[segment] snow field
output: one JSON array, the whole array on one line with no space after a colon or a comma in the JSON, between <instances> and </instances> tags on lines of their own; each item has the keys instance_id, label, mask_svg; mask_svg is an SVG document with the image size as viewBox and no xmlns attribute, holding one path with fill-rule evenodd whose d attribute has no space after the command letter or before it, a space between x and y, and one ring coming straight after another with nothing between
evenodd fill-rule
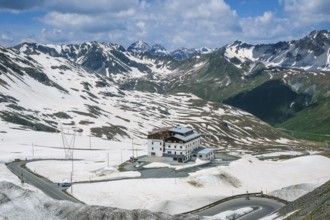
<instances>
[{"instance_id":1,"label":"snow field","mask_svg":"<svg viewBox=\"0 0 330 220\"><path fill-rule=\"evenodd\" d=\"M147 209L151 211L160 211L175 214L192 210L198 208L225 197L235 194L242 194L248 192L259 192L262 190L266 193L286 187L303 183L309 183L314 184L308 191L330 179L330 159L320 156L315 155L296 158L285 161L273 162L275 161L260 161L252 156L246 156L238 160L233 162L227 167L218 167L206 169L192 173L187 178L147 179L134 179L88 184L76 184L73 194L79 199L94 205L103 205L129 209ZM293 197L298 195L292 194Z\"/></svg>"},{"instance_id":2,"label":"snow field","mask_svg":"<svg viewBox=\"0 0 330 220\"><path fill-rule=\"evenodd\" d=\"M185 178L147 179L133 179L83 184L74 184L73 189L73 195L88 204L110 206L128 209L148 209L152 211L160 211L174 214L192 210L228 196L248 192L260 192L269 193L275 190L273 194L288 200L292 200L322 184L330 178L330 159L317 155L300 157L282 161L260 161L254 157L248 155L226 166L214 167L198 171ZM0 146L1 177L20 185L19 179L9 172L2 163L8 162L17 159L29 159L48 158L52 160L40 161L28 163L28 167L39 174L48 178L55 182L70 179L72 161L56 160L65 158L60 134L19 130L19 126L6 123L1 121ZM137 177L141 175L137 172L118 172L118 165L127 160L132 154L132 145L131 140L127 139L122 142L112 141L91 137L91 151L88 136L77 136L74 155L74 173L73 178L74 182L94 180L115 179L126 177ZM147 155L145 142L136 138L134 145L139 155ZM151 163L146 167L161 167L166 165L159 163ZM293 187L300 184L307 184L300 187ZM34 143L34 150L31 144ZM8 171L11 175L7 175Z\"/></svg>"}]
</instances>

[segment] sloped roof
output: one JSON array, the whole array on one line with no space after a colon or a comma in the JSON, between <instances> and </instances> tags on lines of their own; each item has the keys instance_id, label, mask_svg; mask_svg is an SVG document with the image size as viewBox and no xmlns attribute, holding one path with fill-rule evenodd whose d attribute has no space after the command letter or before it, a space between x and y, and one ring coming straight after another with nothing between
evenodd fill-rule
<instances>
[{"instance_id":1,"label":"sloped roof","mask_svg":"<svg viewBox=\"0 0 330 220\"><path fill-rule=\"evenodd\" d=\"M198 152L198 154L207 154L215 150L214 148L206 148Z\"/></svg>"},{"instance_id":2,"label":"sloped roof","mask_svg":"<svg viewBox=\"0 0 330 220\"><path fill-rule=\"evenodd\" d=\"M190 128L184 127L180 125L177 125L177 126L170 129L168 130L175 133L178 133L183 134L191 131L193 130Z\"/></svg>"},{"instance_id":3,"label":"sloped roof","mask_svg":"<svg viewBox=\"0 0 330 220\"><path fill-rule=\"evenodd\" d=\"M194 131L193 133L187 136L184 136L179 134L175 134L174 137L178 139L186 142L196 138L200 136L200 134Z\"/></svg>"}]
</instances>

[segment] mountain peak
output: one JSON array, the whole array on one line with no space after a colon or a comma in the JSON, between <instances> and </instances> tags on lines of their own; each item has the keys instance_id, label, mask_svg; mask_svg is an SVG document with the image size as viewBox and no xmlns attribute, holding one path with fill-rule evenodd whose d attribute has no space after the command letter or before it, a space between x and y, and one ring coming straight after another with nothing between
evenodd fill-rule
<instances>
[{"instance_id":1,"label":"mountain peak","mask_svg":"<svg viewBox=\"0 0 330 220\"><path fill-rule=\"evenodd\" d=\"M171 51L171 55L174 59L179 60L185 60L190 58L200 53L201 52L193 48L190 49L182 47L182 48L176 50L172 52Z\"/></svg>"},{"instance_id":2,"label":"mountain peak","mask_svg":"<svg viewBox=\"0 0 330 220\"><path fill-rule=\"evenodd\" d=\"M202 54L206 54L211 52L214 50L207 47L202 47L201 46L200 51Z\"/></svg>"},{"instance_id":3,"label":"mountain peak","mask_svg":"<svg viewBox=\"0 0 330 220\"><path fill-rule=\"evenodd\" d=\"M323 37L330 38L330 31L326 30L318 30L320 31L315 30L311 32L308 37L309 37L313 39L318 39L316 38Z\"/></svg>"},{"instance_id":4,"label":"mountain peak","mask_svg":"<svg viewBox=\"0 0 330 220\"><path fill-rule=\"evenodd\" d=\"M160 56L164 56L169 54L169 52L160 44L154 44L151 48L150 53L153 55Z\"/></svg>"},{"instance_id":5,"label":"mountain peak","mask_svg":"<svg viewBox=\"0 0 330 220\"><path fill-rule=\"evenodd\" d=\"M147 52L152 48L147 43L141 40L140 40L138 41L137 41L130 45L127 49L128 51L138 53L142 53Z\"/></svg>"}]
</instances>

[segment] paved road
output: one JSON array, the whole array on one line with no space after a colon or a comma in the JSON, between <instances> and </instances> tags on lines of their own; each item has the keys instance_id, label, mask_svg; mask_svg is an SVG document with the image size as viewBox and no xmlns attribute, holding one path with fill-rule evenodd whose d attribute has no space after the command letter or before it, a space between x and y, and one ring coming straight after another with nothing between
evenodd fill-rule
<instances>
[{"instance_id":1,"label":"paved road","mask_svg":"<svg viewBox=\"0 0 330 220\"><path fill-rule=\"evenodd\" d=\"M7 168L10 170L22 180L22 176L24 181L24 182L33 185L41 190L46 194L52 198L59 200L66 200L78 203L83 203L71 196L63 192L61 187L45 178L39 177L35 175L27 170L21 167L22 165L26 164L26 161L20 161L18 162L12 162L8 164L7 163Z\"/></svg>"},{"instance_id":2,"label":"paved road","mask_svg":"<svg viewBox=\"0 0 330 220\"><path fill-rule=\"evenodd\" d=\"M231 210L235 210L246 207L260 207L257 210L243 217L239 218L241 220L252 220L259 219L263 217L268 215L273 212L284 206L284 204L274 200L266 198L254 197L250 197L249 201L245 198L239 198L233 199L223 203L219 204L208 209L197 213L193 213L202 216L212 216L225 211Z\"/></svg>"},{"instance_id":3,"label":"paved road","mask_svg":"<svg viewBox=\"0 0 330 220\"><path fill-rule=\"evenodd\" d=\"M242 220L252 220L259 219L281 208L284 204L274 200L266 198L254 197L250 196L250 200L246 200L246 198L238 198L234 199L224 202L202 211L195 213L193 213L202 216L212 216L225 211L231 210L235 210L246 207L260 207L257 210L239 219ZM44 193L53 198L59 200L66 200L78 203L82 203L82 202L67 194L63 192L61 187L47 179L37 176L26 169L20 167L30 161L20 161L18 162L12 162L7 165L8 169L10 170L21 179L23 178L24 182L31 184L43 191Z\"/></svg>"}]
</instances>

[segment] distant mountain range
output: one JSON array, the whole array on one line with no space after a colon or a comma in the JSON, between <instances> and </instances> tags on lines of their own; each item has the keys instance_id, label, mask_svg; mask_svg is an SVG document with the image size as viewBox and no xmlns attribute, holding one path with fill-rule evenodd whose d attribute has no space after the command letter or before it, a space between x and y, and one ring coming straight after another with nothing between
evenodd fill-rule
<instances>
[{"instance_id":1,"label":"distant mountain range","mask_svg":"<svg viewBox=\"0 0 330 220\"><path fill-rule=\"evenodd\" d=\"M145 139L148 132L155 128L180 124L193 127L200 132L205 134L203 143L213 146L246 146L246 147L277 145L281 143L281 138L287 137L282 132L278 131L250 114L232 107L218 103L209 102L187 93L169 94L162 94L123 89L119 77L116 82L114 78L101 75L80 64L93 63L90 55L86 55L98 45L100 50L109 49L109 54L114 54L122 49L115 45L94 43L77 46L49 46L34 44L23 44L18 47L6 49L0 46L0 117L1 123L0 132L6 132L1 130L1 126L11 126L11 123L19 125L20 129L30 129L38 131L58 132L62 126L67 127L75 127L84 134L114 140L133 138L137 140ZM141 62L146 58L140 59L123 50L121 54L127 56L137 64L153 67ZM142 72L138 72L137 68L130 66L135 69L138 79L146 75ZM247 124L241 129L241 124ZM204 118L199 114L203 112ZM120 63L119 58L115 61ZM126 77L118 73L122 77Z\"/></svg>"},{"instance_id":2,"label":"distant mountain range","mask_svg":"<svg viewBox=\"0 0 330 220\"><path fill-rule=\"evenodd\" d=\"M232 61L236 66L243 69L247 72L252 72L256 68L255 64L259 64L258 69L263 68L278 67L303 69L310 71L330 71L330 31L313 31L307 36L299 40L295 40L286 42L280 42L273 44L267 44L253 45L238 41L231 44L226 47L225 56L228 60Z\"/></svg>"},{"instance_id":3,"label":"distant mountain range","mask_svg":"<svg viewBox=\"0 0 330 220\"><path fill-rule=\"evenodd\" d=\"M126 49L122 45L107 43L91 42L79 44L57 45L30 43L23 43L8 49L3 48L2 56L8 50L27 60L34 59L40 55L40 57L49 56L61 61L71 63L58 65L53 68L72 69L73 64L89 73L98 74L106 79L111 81L122 91L128 90L148 92L163 94L175 94L181 92L192 93L205 100L221 102L243 109L251 113L272 125L294 130L318 133L330 133L330 117L327 113L329 105L330 89L330 31L314 31L302 39L271 44L260 44L254 45L238 41L217 49L202 48L198 49L190 49L182 48L169 52L162 46L158 44L151 46L142 41L135 42ZM48 74L44 67L38 72ZM1 63L3 70L8 69L5 63Z\"/></svg>"}]
</instances>

